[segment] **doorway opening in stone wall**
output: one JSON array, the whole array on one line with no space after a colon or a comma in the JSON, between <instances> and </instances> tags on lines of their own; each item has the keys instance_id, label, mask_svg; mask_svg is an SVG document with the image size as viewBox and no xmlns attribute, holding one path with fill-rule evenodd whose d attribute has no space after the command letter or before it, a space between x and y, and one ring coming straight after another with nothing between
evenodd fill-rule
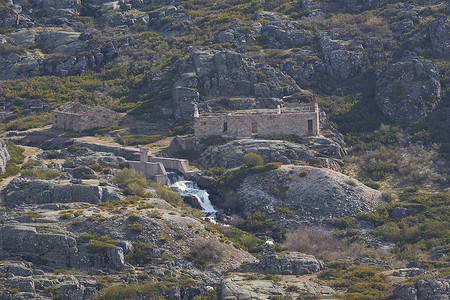
<instances>
[{"instance_id":1,"label":"doorway opening in stone wall","mask_svg":"<svg viewBox=\"0 0 450 300\"><path fill-rule=\"evenodd\" d=\"M313 134L313 120L307 120L308 124L308 132L309 134Z\"/></svg>"},{"instance_id":2,"label":"doorway opening in stone wall","mask_svg":"<svg viewBox=\"0 0 450 300\"><path fill-rule=\"evenodd\" d=\"M228 127L228 126L227 122L224 122L223 125L223 129L222 133L223 135L227 135Z\"/></svg>"},{"instance_id":3,"label":"doorway opening in stone wall","mask_svg":"<svg viewBox=\"0 0 450 300\"><path fill-rule=\"evenodd\" d=\"M258 126L257 122L252 122L252 124L251 131L252 135L257 135L258 131Z\"/></svg>"}]
</instances>

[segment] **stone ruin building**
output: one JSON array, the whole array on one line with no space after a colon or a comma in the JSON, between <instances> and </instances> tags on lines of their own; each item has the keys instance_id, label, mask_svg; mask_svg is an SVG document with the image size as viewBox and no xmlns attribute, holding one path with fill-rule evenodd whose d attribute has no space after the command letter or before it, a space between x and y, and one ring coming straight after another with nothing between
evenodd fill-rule
<instances>
[{"instance_id":1,"label":"stone ruin building","mask_svg":"<svg viewBox=\"0 0 450 300\"><path fill-rule=\"evenodd\" d=\"M197 109L194 114L194 133L196 137L202 138L210 136L218 136L234 138L268 137L276 135L289 134L300 136L314 136L319 135L319 110L314 96L312 104L305 105L290 109L283 109L279 106L278 109L266 109L247 111L239 111L227 113L213 113L199 114Z\"/></svg>"},{"instance_id":2,"label":"stone ruin building","mask_svg":"<svg viewBox=\"0 0 450 300\"><path fill-rule=\"evenodd\" d=\"M99 106L92 108L81 104L77 101L67 103L53 110L52 115L52 124L54 128L79 132L94 128L101 128L105 127L118 126L119 118L119 114L107 108Z\"/></svg>"},{"instance_id":3,"label":"stone ruin building","mask_svg":"<svg viewBox=\"0 0 450 300\"><path fill-rule=\"evenodd\" d=\"M189 170L189 164L188 160L184 159L154 157L150 157L149 159L148 150L144 148L140 148L140 161L127 161L128 167L137 171L145 175L147 179L163 184L167 184L168 180L167 173L170 172L177 172L182 174L186 178L191 177L195 172Z\"/></svg>"}]
</instances>

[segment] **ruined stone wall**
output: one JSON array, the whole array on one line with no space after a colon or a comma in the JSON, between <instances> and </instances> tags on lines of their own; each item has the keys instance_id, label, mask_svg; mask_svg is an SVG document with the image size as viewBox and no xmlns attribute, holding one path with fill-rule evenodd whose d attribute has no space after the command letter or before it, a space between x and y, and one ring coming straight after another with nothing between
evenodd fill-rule
<instances>
[{"instance_id":1,"label":"ruined stone wall","mask_svg":"<svg viewBox=\"0 0 450 300\"><path fill-rule=\"evenodd\" d=\"M53 128L75 131L80 131L80 115L69 113L57 111L52 112L52 124Z\"/></svg>"},{"instance_id":2,"label":"ruined stone wall","mask_svg":"<svg viewBox=\"0 0 450 300\"><path fill-rule=\"evenodd\" d=\"M282 134L292 134L300 136L319 135L319 123L318 110L315 111L288 112L274 113L249 113L201 115L194 119L194 129L196 137L219 136L238 138L239 137L267 137Z\"/></svg>"},{"instance_id":3,"label":"ruined stone wall","mask_svg":"<svg viewBox=\"0 0 450 300\"><path fill-rule=\"evenodd\" d=\"M80 131L81 131L93 128L100 128L105 127L118 126L119 114L113 111L103 107L98 106L81 115Z\"/></svg>"},{"instance_id":4,"label":"ruined stone wall","mask_svg":"<svg viewBox=\"0 0 450 300\"><path fill-rule=\"evenodd\" d=\"M118 126L119 114L113 111L103 107L88 108L87 106L81 105L78 106L79 112L74 114L72 107L74 103L70 103L54 110L52 114L52 123L54 128L79 132L93 128L98 128L114 126Z\"/></svg>"}]
</instances>

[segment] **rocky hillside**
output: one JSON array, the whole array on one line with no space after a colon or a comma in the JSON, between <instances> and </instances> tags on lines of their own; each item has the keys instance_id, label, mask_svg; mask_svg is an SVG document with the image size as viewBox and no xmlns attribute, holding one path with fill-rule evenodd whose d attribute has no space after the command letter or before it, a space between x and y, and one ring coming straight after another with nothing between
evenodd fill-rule
<instances>
[{"instance_id":1,"label":"rocky hillside","mask_svg":"<svg viewBox=\"0 0 450 300\"><path fill-rule=\"evenodd\" d=\"M450 4L443 0L270 0L124 0L114 1L84 0L0 0L0 135L0 180L0 299L136 299L160 297L171 299L308 299L312 298L373 299L448 299L449 252L450 96ZM195 106L202 113L298 106L310 102L316 94L320 112L320 137L281 135L258 139L231 140L218 137L199 139L192 136L192 120ZM207 191L217 211L218 224L205 221L196 197L178 195L175 190L151 182L126 168L126 160L138 160L138 147L146 145L154 156L189 158L198 185ZM120 126L73 133L50 129L52 109L75 99L89 106L102 105L122 114Z\"/></svg>"}]
</instances>

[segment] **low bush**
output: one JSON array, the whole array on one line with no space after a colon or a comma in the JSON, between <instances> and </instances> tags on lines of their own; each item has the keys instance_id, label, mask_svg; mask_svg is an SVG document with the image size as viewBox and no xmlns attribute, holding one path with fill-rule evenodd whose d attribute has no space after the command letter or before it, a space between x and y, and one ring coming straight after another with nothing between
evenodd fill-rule
<instances>
[{"instance_id":1,"label":"low bush","mask_svg":"<svg viewBox=\"0 0 450 300\"><path fill-rule=\"evenodd\" d=\"M306 170L302 170L304 171L301 171L297 174L301 177L306 177L308 173Z\"/></svg>"},{"instance_id":2,"label":"low bush","mask_svg":"<svg viewBox=\"0 0 450 300\"><path fill-rule=\"evenodd\" d=\"M132 224L128 225L128 226L132 232L136 233L140 233L141 232L145 229L144 228L142 225L135 223L136 224Z\"/></svg>"},{"instance_id":3,"label":"low bush","mask_svg":"<svg viewBox=\"0 0 450 300\"><path fill-rule=\"evenodd\" d=\"M126 168L116 173L116 174L112 180L112 182L120 185L123 187L126 194L133 195L145 196L147 192L147 189L149 185L144 175L134 170Z\"/></svg>"},{"instance_id":4,"label":"low bush","mask_svg":"<svg viewBox=\"0 0 450 300\"><path fill-rule=\"evenodd\" d=\"M67 151L71 153L74 153L80 150L80 147L74 144L71 144L73 145L69 145L67 148Z\"/></svg>"},{"instance_id":5,"label":"low bush","mask_svg":"<svg viewBox=\"0 0 450 300\"><path fill-rule=\"evenodd\" d=\"M129 263L135 266L141 266L146 264L150 262L153 258L152 250L155 248L153 245L146 243L133 243L133 249L132 253L125 255L125 260Z\"/></svg>"},{"instance_id":6,"label":"low bush","mask_svg":"<svg viewBox=\"0 0 450 300\"><path fill-rule=\"evenodd\" d=\"M116 248L116 245L108 241L92 240L87 244L85 246L86 248L89 252L94 253L105 253L110 250Z\"/></svg>"},{"instance_id":7,"label":"low bush","mask_svg":"<svg viewBox=\"0 0 450 300\"><path fill-rule=\"evenodd\" d=\"M312 227L303 227L288 233L284 242L283 241L283 246L292 251L296 251L312 255L324 257L330 259L335 259L343 256L344 253L347 253L349 246L334 235L332 231L320 228Z\"/></svg>"},{"instance_id":8,"label":"low bush","mask_svg":"<svg viewBox=\"0 0 450 300\"><path fill-rule=\"evenodd\" d=\"M48 153L47 152L46 158L49 159L57 159L61 157L61 153L58 151L52 151Z\"/></svg>"},{"instance_id":9,"label":"low bush","mask_svg":"<svg viewBox=\"0 0 450 300\"><path fill-rule=\"evenodd\" d=\"M282 240L285 236L286 230L283 229L271 219L267 217L265 213L261 212L257 212L253 213L247 213L244 218L239 221L237 226L238 228L252 233L271 236L273 238L278 241Z\"/></svg>"},{"instance_id":10,"label":"low bush","mask_svg":"<svg viewBox=\"0 0 450 300\"><path fill-rule=\"evenodd\" d=\"M255 153L248 153L243 156L243 163L248 167L253 167L263 165L264 161L263 157L259 154Z\"/></svg>"},{"instance_id":11,"label":"low bush","mask_svg":"<svg viewBox=\"0 0 450 300\"><path fill-rule=\"evenodd\" d=\"M61 176L62 172L58 170L52 169L26 169L21 171L21 175L24 177L35 179L41 179L46 180L59 178Z\"/></svg>"},{"instance_id":12,"label":"low bush","mask_svg":"<svg viewBox=\"0 0 450 300\"><path fill-rule=\"evenodd\" d=\"M221 262L224 257L223 256L226 250L225 246L219 242L215 240L207 240L203 238L198 238L193 244L189 253L184 258L191 262L198 268L204 271L208 265L212 263L217 263Z\"/></svg>"},{"instance_id":13,"label":"low bush","mask_svg":"<svg viewBox=\"0 0 450 300\"><path fill-rule=\"evenodd\" d=\"M138 282L133 284L123 285L113 285L100 290L99 294L96 299L100 300L123 299L165 299L169 297L169 293L173 290L175 283L165 281L159 282L147 281L143 283Z\"/></svg>"},{"instance_id":14,"label":"low bush","mask_svg":"<svg viewBox=\"0 0 450 300\"><path fill-rule=\"evenodd\" d=\"M347 289L344 299L386 299L388 295L387 276L380 272L384 270L379 270L373 267L358 265L352 265L346 262L338 261L330 263L330 268L326 270L321 271L318 276L320 279L325 281L327 285L338 288L343 288Z\"/></svg>"},{"instance_id":15,"label":"low bush","mask_svg":"<svg viewBox=\"0 0 450 300\"><path fill-rule=\"evenodd\" d=\"M158 197L162 198L173 206L176 207L182 203L182 200L180 195L174 192L168 188L164 187L160 185L157 185L155 191Z\"/></svg>"}]
</instances>

